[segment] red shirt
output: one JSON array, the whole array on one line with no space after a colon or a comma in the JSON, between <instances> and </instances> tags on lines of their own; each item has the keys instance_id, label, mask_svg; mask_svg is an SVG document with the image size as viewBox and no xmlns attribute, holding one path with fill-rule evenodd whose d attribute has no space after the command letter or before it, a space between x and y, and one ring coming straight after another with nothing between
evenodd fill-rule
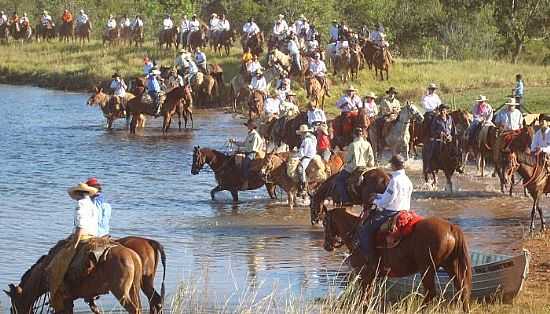
<instances>
[{"instance_id":1,"label":"red shirt","mask_svg":"<svg viewBox=\"0 0 550 314\"><path fill-rule=\"evenodd\" d=\"M318 151L322 151L328 149L330 149L330 140L329 136L325 135L323 132L319 132L317 135L317 149Z\"/></svg>"}]
</instances>

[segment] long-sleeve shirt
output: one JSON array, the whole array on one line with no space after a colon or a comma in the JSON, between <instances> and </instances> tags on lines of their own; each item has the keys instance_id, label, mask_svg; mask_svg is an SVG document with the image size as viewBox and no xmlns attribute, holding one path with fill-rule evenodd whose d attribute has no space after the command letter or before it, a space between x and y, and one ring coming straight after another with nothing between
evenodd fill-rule
<instances>
[{"instance_id":1,"label":"long-sleeve shirt","mask_svg":"<svg viewBox=\"0 0 550 314\"><path fill-rule=\"evenodd\" d=\"M114 19L109 19L106 26L107 26L107 29L115 29L117 25L117 23L115 19L113 18Z\"/></svg>"},{"instance_id":2,"label":"long-sleeve shirt","mask_svg":"<svg viewBox=\"0 0 550 314\"><path fill-rule=\"evenodd\" d=\"M254 61L247 64L247 71L252 74L256 72L258 70L262 68L261 63L257 61Z\"/></svg>"},{"instance_id":3,"label":"long-sleeve shirt","mask_svg":"<svg viewBox=\"0 0 550 314\"><path fill-rule=\"evenodd\" d=\"M220 20L217 18L212 18L209 23L210 29L212 31L217 31L221 30L220 25Z\"/></svg>"},{"instance_id":4,"label":"long-sleeve shirt","mask_svg":"<svg viewBox=\"0 0 550 314\"><path fill-rule=\"evenodd\" d=\"M126 94L127 85L125 84L124 80L120 79L121 80L115 80L115 79L111 81L110 87L113 91L113 95L116 96L120 97L124 97Z\"/></svg>"},{"instance_id":5,"label":"long-sleeve shirt","mask_svg":"<svg viewBox=\"0 0 550 314\"><path fill-rule=\"evenodd\" d=\"M542 128L536 132L531 145L531 151L533 152L537 150L539 147L541 151L548 154L550 153L550 128L546 128L544 131Z\"/></svg>"},{"instance_id":6,"label":"long-sleeve shirt","mask_svg":"<svg viewBox=\"0 0 550 314\"><path fill-rule=\"evenodd\" d=\"M248 132L248 134L244 141L236 143L238 147L239 146L243 147L244 152L247 153L257 152L261 152L262 148L262 144L263 142L261 137L259 133L254 129Z\"/></svg>"},{"instance_id":7,"label":"long-sleeve shirt","mask_svg":"<svg viewBox=\"0 0 550 314\"><path fill-rule=\"evenodd\" d=\"M151 70L154 66L152 62L148 62L144 64L144 69L143 67L144 75L149 75L149 74Z\"/></svg>"},{"instance_id":8,"label":"long-sleeve shirt","mask_svg":"<svg viewBox=\"0 0 550 314\"><path fill-rule=\"evenodd\" d=\"M139 27L143 27L143 22L140 18L136 18L136 20L135 18L131 25L131 28L134 29Z\"/></svg>"},{"instance_id":9,"label":"long-sleeve shirt","mask_svg":"<svg viewBox=\"0 0 550 314\"><path fill-rule=\"evenodd\" d=\"M249 86L251 90L258 90L263 92L267 92L267 83L265 77L261 76L263 77L259 78L255 76L255 77L252 78L250 86Z\"/></svg>"},{"instance_id":10,"label":"long-sleeve shirt","mask_svg":"<svg viewBox=\"0 0 550 314\"><path fill-rule=\"evenodd\" d=\"M3 23L7 23L8 19L6 15L4 14L0 16L0 25L5 24Z\"/></svg>"},{"instance_id":11,"label":"long-sleeve shirt","mask_svg":"<svg viewBox=\"0 0 550 314\"><path fill-rule=\"evenodd\" d=\"M226 19L222 20L220 20L220 29L225 31L229 31L231 28L230 29L230 24L228 20Z\"/></svg>"},{"instance_id":12,"label":"long-sleeve shirt","mask_svg":"<svg viewBox=\"0 0 550 314\"><path fill-rule=\"evenodd\" d=\"M207 61L206 56L204 52L198 52L197 54L196 52L195 59L196 63L199 65L205 64Z\"/></svg>"},{"instance_id":13,"label":"long-sleeve shirt","mask_svg":"<svg viewBox=\"0 0 550 314\"><path fill-rule=\"evenodd\" d=\"M308 123L311 126L316 122L326 123L326 116L323 110L319 109L320 108L316 108L313 110L309 110L307 111Z\"/></svg>"},{"instance_id":14,"label":"long-sleeve shirt","mask_svg":"<svg viewBox=\"0 0 550 314\"><path fill-rule=\"evenodd\" d=\"M81 14L79 15L78 15L76 20L77 22L77 24L86 24L89 20L88 16L85 14Z\"/></svg>"},{"instance_id":15,"label":"long-sleeve shirt","mask_svg":"<svg viewBox=\"0 0 550 314\"><path fill-rule=\"evenodd\" d=\"M354 111L358 108L362 107L362 101L360 97L356 95L354 95L351 97L347 95L344 95L337 101L336 106L340 111L345 113L348 112Z\"/></svg>"},{"instance_id":16,"label":"long-sleeve shirt","mask_svg":"<svg viewBox=\"0 0 550 314\"><path fill-rule=\"evenodd\" d=\"M248 22L244 24L243 28L243 32L250 36L251 35L261 32L258 26L255 22Z\"/></svg>"},{"instance_id":17,"label":"long-sleeve shirt","mask_svg":"<svg viewBox=\"0 0 550 314\"><path fill-rule=\"evenodd\" d=\"M190 24L189 20L185 19L183 19L180 24L180 31L183 33L188 32L190 29L189 22Z\"/></svg>"},{"instance_id":18,"label":"long-sleeve shirt","mask_svg":"<svg viewBox=\"0 0 550 314\"><path fill-rule=\"evenodd\" d=\"M320 60L314 60L310 62L309 67L309 71L315 76L324 77L327 71L326 65L325 65L324 61Z\"/></svg>"},{"instance_id":19,"label":"long-sleeve shirt","mask_svg":"<svg viewBox=\"0 0 550 314\"><path fill-rule=\"evenodd\" d=\"M413 187L412 183L405 173L405 169L393 171L390 181L383 194L378 194L373 203L381 209L396 211L410 210L411 195L413 191Z\"/></svg>"},{"instance_id":20,"label":"long-sleeve shirt","mask_svg":"<svg viewBox=\"0 0 550 314\"><path fill-rule=\"evenodd\" d=\"M474 121L483 122L488 122L492 120L493 116L493 110L491 106L489 104L485 103L476 103L473 107L472 112Z\"/></svg>"},{"instance_id":21,"label":"long-sleeve shirt","mask_svg":"<svg viewBox=\"0 0 550 314\"><path fill-rule=\"evenodd\" d=\"M155 75L149 75L147 78L147 88L150 93L153 92L159 93L161 90L160 84L159 83Z\"/></svg>"},{"instance_id":22,"label":"long-sleeve shirt","mask_svg":"<svg viewBox=\"0 0 550 314\"><path fill-rule=\"evenodd\" d=\"M339 34L339 30L338 26L334 25L332 25L329 30L330 39L333 41L334 41L338 40Z\"/></svg>"},{"instance_id":23,"label":"long-sleeve shirt","mask_svg":"<svg viewBox=\"0 0 550 314\"><path fill-rule=\"evenodd\" d=\"M198 20L191 20L189 23L189 31L194 32L199 30L200 28L200 24Z\"/></svg>"},{"instance_id":24,"label":"long-sleeve shirt","mask_svg":"<svg viewBox=\"0 0 550 314\"><path fill-rule=\"evenodd\" d=\"M317 151L320 152L331 148L330 139L330 137L322 132L318 132L317 137Z\"/></svg>"},{"instance_id":25,"label":"long-sleeve shirt","mask_svg":"<svg viewBox=\"0 0 550 314\"><path fill-rule=\"evenodd\" d=\"M280 105L281 101L279 98L275 97L268 97L265 102L264 107L265 113L268 115L278 115L280 111Z\"/></svg>"},{"instance_id":26,"label":"long-sleeve shirt","mask_svg":"<svg viewBox=\"0 0 550 314\"><path fill-rule=\"evenodd\" d=\"M99 194L93 198L93 202L97 208L98 212L98 236L104 236L110 234L110 221L112 210L111 205L104 200L103 194Z\"/></svg>"},{"instance_id":27,"label":"long-sleeve shirt","mask_svg":"<svg viewBox=\"0 0 550 314\"><path fill-rule=\"evenodd\" d=\"M435 93L431 93L433 94L428 94L424 95L421 101L422 104L426 112L431 112L437 109L441 104L441 100L439 96Z\"/></svg>"},{"instance_id":28,"label":"long-sleeve shirt","mask_svg":"<svg viewBox=\"0 0 550 314\"><path fill-rule=\"evenodd\" d=\"M519 97L523 97L524 93L524 85L523 80L520 80L516 81L516 86L514 92L514 96Z\"/></svg>"},{"instance_id":29,"label":"long-sleeve shirt","mask_svg":"<svg viewBox=\"0 0 550 314\"><path fill-rule=\"evenodd\" d=\"M68 12L64 12L62 16L62 21L66 23L69 23L73 21L73 17L71 13L67 11Z\"/></svg>"},{"instance_id":30,"label":"long-sleeve shirt","mask_svg":"<svg viewBox=\"0 0 550 314\"><path fill-rule=\"evenodd\" d=\"M367 116L370 117L374 117L378 115L378 107L374 101L374 100L370 102L363 102L363 106L357 108L362 108L364 109Z\"/></svg>"},{"instance_id":31,"label":"long-sleeve shirt","mask_svg":"<svg viewBox=\"0 0 550 314\"><path fill-rule=\"evenodd\" d=\"M374 167L374 157L372 148L369 142L362 137L359 137L354 139L352 143L348 147L346 153L344 170L351 174L358 167Z\"/></svg>"},{"instance_id":32,"label":"long-sleeve shirt","mask_svg":"<svg viewBox=\"0 0 550 314\"><path fill-rule=\"evenodd\" d=\"M396 98L390 99L389 97L385 97L382 101L381 105L380 106L380 111L382 115L388 115L394 113L398 113L401 109L401 105L398 99Z\"/></svg>"},{"instance_id":33,"label":"long-sleeve shirt","mask_svg":"<svg viewBox=\"0 0 550 314\"><path fill-rule=\"evenodd\" d=\"M173 26L173 21L169 18L163 20L163 29L168 30L168 29L172 29L174 25Z\"/></svg>"},{"instance_id":34,"label":"long-sleeve shirt","mask_svg":"<svg viewBox=\"0 0 550 314\"><path fill-rule=\"evenodd\" d=\"M282 20L283 21L278 21L274 24L273 29L273 35L278 35L285 34L288 30L288 25L286 21Z\"/></svg>"},{"instance_id":35,"label":"long-sleeve shirt","mask_svg":"<svg viewBox=\"0 0 550 314\"><path fill-rule=\"evenodd\" d=\"M290 55L298 55L300 54L300 50L298 44L295 40L290 40L288 43L288 50Z\"/></svg>"},{"instance_id":36,"label":"long-sleeve shirt","mask_svg":"<svg viewBox=\"0 0 550 314\"><path fill-rule=\"evenodd\" d=\"M504 110L498 113L495 119L495 124L498 126L502 126L505 131L513 130L517 130L521 128L523 123L523 117L520 111L514 108L512 111Z\"/></svg>"},{"instance_id":37,"label":"long-sleeve shirt","mask_svg":"<svg viewBox=\"0 0 550 314\"><path fill-rule=\"evenodd\" d=\"M93 236L97 236L98 232L98 209L92 201L88 195L78 201L76 209L74 215L74 225L75 229L82 229L83 233L89 235Z\"/></svg>"},{"instance_id":38,"label":"long-sleeve shirt","mask_svg":"<svg viewBox=\"0 0 550 314\"><path fill-rule=\"evenodd\" d=\"M317 140L314 135L310 134L307 134L303 139L300 146L298 153L298 158L300 159L307 158L312 159L310 158L316 157L315 156L317 152Z\"/></svg>"},{"instance_id":39,"label":"long-sleeve shirt","mask_svg":"<svg viewBox=\"0 0 550 314\"><path fill-rule=\"evenodd\" d=\"M444 120L441 116L436 116L432 121L430 128L430 137L436 139L441 139L442 136L454 136L454 124L452 119L451 116L446 116L448 117Z\"/></svg>"}]
</instances>

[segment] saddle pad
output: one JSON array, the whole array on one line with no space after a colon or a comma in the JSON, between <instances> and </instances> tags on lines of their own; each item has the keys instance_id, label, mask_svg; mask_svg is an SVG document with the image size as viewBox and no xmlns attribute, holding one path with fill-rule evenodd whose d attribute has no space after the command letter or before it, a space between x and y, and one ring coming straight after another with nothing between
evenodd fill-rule
<instances>
[{"instance_id":1,"label":"saddle pad","mask_svg":"<svg viewBox=\"0 0 550 314\"><path fill-rule=\"evenodd\" d=\"M393 248L397 246L402 239L410 235L413 232L415 224L424 219L424 218L413 211L401 211L396 215L387 220L380 228L377 232L376 239L376 244L377 248Z\"/></svg>"}]
</instances>

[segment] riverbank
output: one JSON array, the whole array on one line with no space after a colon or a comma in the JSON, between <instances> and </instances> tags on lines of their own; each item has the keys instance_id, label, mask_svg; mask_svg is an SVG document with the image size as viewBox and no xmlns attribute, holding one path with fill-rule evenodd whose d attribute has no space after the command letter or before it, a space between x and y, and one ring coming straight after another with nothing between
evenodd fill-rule
<instances>
[{"instance_id":1,"label":"riverbank","mask_svg":"<svg viewBox=\"0 0 550 314\"><path fill-rule=\"evenodd\" d=\"M525 78L526 92L525 102L531 112L539 112L545 109L546 98L550 93L550 67L530 64L513 65L506 62L488 60L452 61L398 59L390 71L390 80L382 82L374 79L373 71L365 70L361 71L358 80L351 83L359 89L361 95L371 90L381 97L390 86L395 86L400 92L400 99L418 102L429 82L436 82L440 87L440 95L444 101L458 108L470 108L473 101L480 93L486 95L495 106L502 104L506 96L511 94L516 73L523 73ZM83 46L75 43L31 43L25 44L13 43L2 46L3 61L0 67L0 83L37 86L70 91L89 91L96 85L108 80L115 71L127 78L142 75L143 56L147 55L157 60L162 64L173 64L175 50L161 50L151 42L146 43L143 48L115 47L104 47L100 41L93 41ZM206 51L210 63L222 64L224 71L224 78L227 83L239 70L240 49L233 48L229 57L214 56L209 50ZM329 113L334 112L333 104L348 84L333 79L333 97L326 99L325 105ZM307 100L302 89L295 87L302 104Z\"/></svg>"}]
</instances>

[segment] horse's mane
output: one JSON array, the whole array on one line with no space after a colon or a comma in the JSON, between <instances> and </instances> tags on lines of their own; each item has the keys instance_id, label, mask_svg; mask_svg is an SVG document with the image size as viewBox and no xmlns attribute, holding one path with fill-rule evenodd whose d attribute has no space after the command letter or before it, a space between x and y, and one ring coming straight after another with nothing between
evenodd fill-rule
<instances>
[{"instance_id":1,"label":"horse's mane","mask_svg":"<svg viewBox=\"0 0 550 314\"><path fill-rule=\"evenodd\" d=\"M31 275L31 274L35 268L42 264L48 257L50 255L43 255L22 275L20 282L23 283L27 281Z\"/></svg>"},{"instance_id":2,"label":"horse's mane","mask_svg":"<svg viewBox=\"0 0 550 314\"><path fill-rule=\"evenodd\" d=\"M516 152L526 152L530 147L533 137L534 129L531 127L526 127L522 128L518 135L511 141L509 147L511 151Z\"/></svg>"}]
</instances>

